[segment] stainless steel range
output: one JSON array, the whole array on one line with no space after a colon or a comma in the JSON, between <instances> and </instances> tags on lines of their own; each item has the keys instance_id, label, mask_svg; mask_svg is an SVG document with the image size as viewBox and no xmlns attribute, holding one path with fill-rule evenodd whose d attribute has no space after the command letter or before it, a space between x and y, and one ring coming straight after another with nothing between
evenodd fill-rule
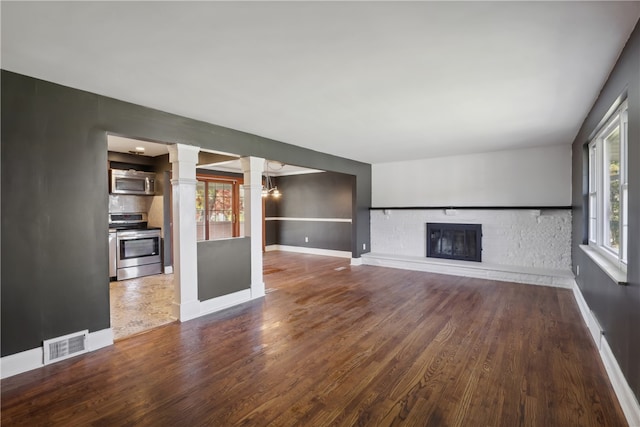
<instances>
[{"instance_id":1,"label":"stainless steel range","mask_svg":"<svg viewBox=\"0 0 640 427\"><path fill-rule=\"evenodd\" d=\"M147 227L147 213L110 213L109 218L109 231L115 230L116 235L115 248L115 254L116 276L117 280L121 280L162 273L161 250L161 229Z\"/></svg>"}]
</instances>

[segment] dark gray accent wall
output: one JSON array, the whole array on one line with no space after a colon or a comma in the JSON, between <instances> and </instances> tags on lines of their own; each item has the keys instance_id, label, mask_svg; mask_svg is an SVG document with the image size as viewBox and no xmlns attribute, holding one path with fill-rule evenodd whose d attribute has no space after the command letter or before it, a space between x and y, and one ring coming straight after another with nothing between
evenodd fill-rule
<instances>
[{"instance_id":1,"label":"dark gray accent wall","mask_svg":"<svg viewBox=\"0 0 640 427\"><path fill-rule=\"evenodd\" d=\"M604 331L605 336L626 379L638 400L640 400L640 291L640 184L640 108L640 26L637 25L594 105L585 120L573 144L572 181L573 228L572 233L572 258L574 274L578 265L581 271L576 280L588 304ZM577 246L587 242L587 180L588 172L585 148L590 136L609 109L620 96L627 94L629 123L629 211L628 286L618 286Z\"/></svg>"},{"instance_id":2,"label":"dark gray accent wall","mask_svg":"<svg viewBox=\"0 0 640 427\"><path fill-rule=\"evenodd\" d=\"M354 257L360 257L362 242L369 243L369 210L371 199L371 165L309 150L253 135L101 96L2 70L1 80L2 116L1 195L2 266L1 271L1 356L40 347L43 340L85 329L91 332L109 328L108 261L107 132L128 137L167 143L179 142L208 149L267 158L312 168L352 174L356 177L355 212L352 249Z\"/></svg>"},{"instance_id":3,"label":"dark gray accent wall","mask_svg":"<svg viewBox=\"0 0 640 427\"><path fill-rule=\"evenodd\" d=\"M85 329L95 331L109 327L108 251L106 245L108 233L108 211L107 147L105 133L97 131L92 125L100 115L100 106L94 95L75 91L70 97L67 89L2 72L2 110L1 253L1 350L3 356L42 346L42 340Z\"/></svg>"},{"instance_id":4,"label":"dark gray accent wall","mask_svg":"<svg viewBox=\"0 0 640 427\"><path fill-rule=\"evenodd\" d=\"M265 212L265 217L294 218L351 219L354 212L353 208L355 187L355 176L332 172L277 177L274 181L283 195L280 199L267 198ZM275 244L344 251L350 251L352 240L352 224L344 222L314 221L295 221L285 220L266 221L266 245ZM309 241L305 243L305 236Z\"/></svg>"},{"instance_id":5,"label":"dark gray accent wall","mask_svg":"<svg viewBox=\"0 0 640 427\"><path fill-rule=\"evenodd\" d=\"M251 288L251 251L250 238L236 238L211 241L201 241L197 243L198 269L198 299L202 301Z\"/></svg>"},{"instance_id":6,"label":"dark gray accent wall","mask_svg":"<svg viewBox=\"0 0 640 427\"><path fill-rule=\"evenodd\" d=\"M316 173L278 177L275 182L279 189L283 193L283 197L276 199L277 215L281 217L326 218L351 218L352 210L353 176L344 174L329 172Z\"/></svg>"},{"instance_id":7,"label":"dark gray accent wall","mask_svg":"<svg viewBox=\"0 0 640 427\"><path fill-rule=\"evenodd\" d=\"M351 224L338 222L294 221L273 221L275 223L275 230L277 237L275 244L310 248L343 251L349 251L351 243ZM305 243L305 237L309 239Z\"/></svg>"}]
</instances>

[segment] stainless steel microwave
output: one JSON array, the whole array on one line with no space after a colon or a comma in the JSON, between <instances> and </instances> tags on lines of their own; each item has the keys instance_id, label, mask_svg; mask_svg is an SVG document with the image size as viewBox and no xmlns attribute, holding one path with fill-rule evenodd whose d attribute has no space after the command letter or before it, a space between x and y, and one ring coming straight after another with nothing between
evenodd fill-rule
<instances>
[{"instance_id":1,"label":"stainless steel microwave","mask_svg":"<svg viewBox=\"0 0 640 427\"><path fill-rule=\"evenodd\" d=\"M132 170L126 170L110 169L110 193L113 194L151 195L155 195L155 173L144 172Z\"/></svg>"}]
</instances>

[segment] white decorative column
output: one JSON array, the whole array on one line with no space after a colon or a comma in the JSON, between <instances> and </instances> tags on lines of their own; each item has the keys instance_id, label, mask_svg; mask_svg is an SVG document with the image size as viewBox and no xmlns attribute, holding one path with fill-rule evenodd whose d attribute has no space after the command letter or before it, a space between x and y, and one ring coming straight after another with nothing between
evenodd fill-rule
<instances>
[{"instance_id":1,"label":"white decorative column","mask_svg":"<svg viewBox=\"0 0 640 427\"><path fill-rule=\"evenodd\" d=\"M263 226L262 209L262 175L265 160L263 158L251 157L244 157L240 159L244 175L245 203L245 234L251 237L251 297L252 299L261 297L265 295L265 289L263 277L262 230Z\"/></svg>"},{"instance_id":2,"label":"white decorative column","mask_svg":"<svg viewBox=\"0 0 640 427\"><path fill-rule=\"evenodd\" d=\"M181 144L169 145L169 160L172 165L172 206L174 279L175 293L173 305L173 314L182 322L199 316L200 307L198 296L197 267L196 200L196 166L198 159L199 147Z\"/></svg>"}]
</instances>

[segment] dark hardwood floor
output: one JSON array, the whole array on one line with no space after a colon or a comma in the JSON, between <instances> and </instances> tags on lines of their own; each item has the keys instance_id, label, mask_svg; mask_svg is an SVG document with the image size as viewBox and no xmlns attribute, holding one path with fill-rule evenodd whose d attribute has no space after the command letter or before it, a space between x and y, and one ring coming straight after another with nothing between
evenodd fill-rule
<instances>
[{"instance_id":1,"label":"dark hardwood floor","mask_svg":"<svg viewBox=\"0 0 640 427\"><path fill-rule=\"evenodd\" d=\"M269 291L263 299L188 322L171 324L121 341L105 349L2 380L2 425L126 426L267 426L388 425L451 426L622 426L627 425L570 290L524 285L365 266L351 267L346 259L271 252L265 254L265 280Z\"/></svg>"}]
</instances>

